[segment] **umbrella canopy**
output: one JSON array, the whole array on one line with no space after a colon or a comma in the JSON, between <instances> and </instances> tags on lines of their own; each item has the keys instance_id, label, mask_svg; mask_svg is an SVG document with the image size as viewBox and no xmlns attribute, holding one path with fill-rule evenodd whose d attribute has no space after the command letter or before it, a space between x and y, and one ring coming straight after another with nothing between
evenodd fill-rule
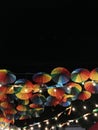
<instances>
[{"instance_id":1,"label":"umbrella canopy","mask_svg":"<svg viewBox=\"0 0 98 130\"><path fill-rule=\"evenodd\" d=\"M6 85L14 83L15 79L16 81L16 76L11 72L8 70L4 69L0 69L0 85Z\"/></svg>"},{"instance_id":2,"label":"umbrella canopy","mask_svg":"<svg viewBox=\"0 0 98 130\"><path fill-rule=\"evenodd\" d=\"M66 93L70 94L75 95L79 94L82 90L82 89L81 85L73 82L68 82L70 83L67 83L64 87Z\"/></svg>"},{"instance_id":3,"label":"umbrella canopy","mask_svg":"<svg viewBox=\"0 0 98 130\"><path fill-rule=\"evenodd\" d=\"M98 68L93 69L90 73L90 79L93 80L98 80Z\"/></svg>"},{"instance_id":4,"label":"umbrella canopy","mask_svg":"<svg viewBox=\"0 0 98 130\"><path fill-rule=\"evenodd\" d=\"M84 84L84 86L85 90L86 90L93 94L96 93L96 88L93 82L91 81L86 81Z\"/></svg>"},{"instance_id":5,"label":"umbrella canopy","mask_svg":"<svg viewBox=\"0 0 98 130\"><path fill-rule=\"evenodd\" d=\"M83 91L79 94L78 99L84 101L90 98L91 97L91 93L87 91Z\"/></svg>"},{"instance_id":6,"label":"umbrella canopy","mask_svg":"<svg viewBox=\"0 0 98 130\"><path fill-rule=\"evenodd\" d=\"M81 83L89 79L89 77L90 73L88 69L82 68L77 68L79 69L74 69L76 70L72 71L71 76L71 80L78 83Z\"/></svg>"},{"instance_id":7,"label":"umbrella canopy","mask_svg":"<svg viewBox=\"0 0 98 130\"><path fill-rule=\"evenodd\" d=\"M15 84L14 86L13 84L15 93L19 92L24 93L28 93L32 92L33 88L33 83L30 81L26 79L20 79L16 81Z\"/></svg>"},{"instance_id":8,"label":"umbrella canopy","mask_svg":"<svg viewBox=\"0 0 98 130\"><path fill-rule=\"evenodd\" d=\"M65 92L64 89L60 88L49 88L48 90L48 94L51 96L56 97L58 99L62 99L63 96Z\"/></svg>"},{"instance_id":9,"label":"umbrella canopy","mask_svg":"<svg viewBox=\"0 0 98 130\"><path fill-rule=\"evenodd\" d=\"M41 84L48 83L51 79L52 77L48 74L44 72L37 72L39 73L35 73L32 78L34 82L39 83L37 84Z\"/></svg>"},{"instance_id":10,"label":"umbrella canopy","mask_svg":"<svg viewBox=\"0 0 98 130\"><path fill-rule=\"evenodd\" d=\"M67 83L70 79L70 73L66 68L62 67L58 67L54 68L51 72L51 74L53 81L59 84L63 84Z\"/></svg>"}]
</instances>

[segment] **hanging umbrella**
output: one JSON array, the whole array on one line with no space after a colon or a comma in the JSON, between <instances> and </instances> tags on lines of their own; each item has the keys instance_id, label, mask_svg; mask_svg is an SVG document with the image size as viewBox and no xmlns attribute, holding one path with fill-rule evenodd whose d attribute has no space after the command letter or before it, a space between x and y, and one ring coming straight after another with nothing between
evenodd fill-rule
<instances>
[{"instance_id":1,"label":"hanging umbrella","mask_svg":"<svg viewBox=\"0 0 98 130\"><path fill-rule=\"evenodd\" d=\"M40 105L43 105L46 100L45 96L41 94L33 94L31 99L30 99L32 103Z\"/></svg>"},{"instance_id":2,"label":"hanging umbrella","mask_svg":"<svg viewBox=\"0 0 98 130\"><path fill-rule=\"evenodd\" d=\"M32 78L35 83L42 84L48 83L51 79L52 77L48 74L44 72L37 72L39 73L35 73Z\"/></svg>"},{"instance_id":3,"label":"hanging umbrella","mask_svg":"<svg viewBox=\"0 0 98 130\"><path fill-rule=\"evenodd\" d=\"M88 91L93 94L96 93L96 88L93 82L91 81L87 81L84 83L84 87L86 91Z\"/></svg>"},{"instance_id":4,"label":"hanging umbrella","mask_svg":"<svg viewBox=\"0 0 98 130\"><path fill-rule=\"evenodd\" d=\"M16 93L19 92L24 93L28 93L32 92L33 88L33 86L32 82L26 79L20 79L16 81L14 87Z\"/></svg>"},{"instance_id":5,"label":"hanging umbrella","mask_svg":"<svg viewBox=\"0 0 98 130\"><path fill-rule=\"evenodd\" d=\"M89 79L89 77L90 73L88 69L82 68L77 68L79 69L74 69L76 70L72 71L71 76L71 80L78 83L81 83Z\"/></svg>"},{"instance_id":6,"label":"hanging umbrella","mask_svg":"<svg viewBox=\"0 0 98 130\"><path fill-rule=\"evenodd\" d=\"M98 68L93 69L90 73L90 79L93 80L98 80Z\"/></svg>"},{"instance_id":7,"label":"hanging umbrella","mask_svg":"<svg viewBox=\"0 0 98 130\"><path fill-rule=\"evenodd\" d=\"M63 84L67 83L70 79L70 73L66 68L62 67L58 67L54 68L51 72L51 74L53 81L59 84Z\"/></svg>"},{"instance_id":8,"label":"hanging umbrella","mask_svg":"<svg viewBox=\"0 0 98 130\"><path fill-rule=\"evenodd\" d=\"M59 104L61 104L61 100L57 99L57 98L52 96L48 96L45 103L45 106L55 106Z\"/></svg>"},{"instance_id":9,"label":"hanging umbrella","mask_svg":"<svg viewBox=\"0 0 98 130\"><path fill-rule=\"evenodd\" d=\"M68 83L64 86L65 92L72 95L76 95L77 96L82 90L82 89L81 85L73 82L70 82Z\"/></svg>"},{"instance_id":10,"label":"hanging umbrella","mask_svg":"<svg viewBox=\"0 0 98 130\"><path fill-rule=\"evenodd\" d=\"M78 99L84 101L90 98L91 97L91 93L87 91L83 91L79 94Z\"/></svg>"},{"instance_id":11,"label":"hanging umbrella","mask_svg":"<svg viewBox=\"0 0 98 130\"><path fill-rule=\"evenodd\" d=\"M56 99L61 99L63 96L65 92L64 89L60 88L49 88L48 90L48 94L51 96L58 98Z\"/></svg>"},{"instance_id":12,"label":"hanging umbrella","mask_svg":"<svg viewBox=\"0 0 98 130\"><path fill-rule=\"evenodd\" d=\"M20 92L15 94L17 98L21 99L22 100L27 100L31 98L32 98L32 92L28 93L22 93Z\"/></svg>"},{"instance_id":13,"label":"hanging umbrella","mask_svg":"<svg viewBox=\"0 0 98 130\"><path fill-rule=\"evenodd\" d=\"M4 69L0 69L0 85L6 85L14 83L16 79L16 77L13 73L8 70Z\"/></svg>"}]
</instances>

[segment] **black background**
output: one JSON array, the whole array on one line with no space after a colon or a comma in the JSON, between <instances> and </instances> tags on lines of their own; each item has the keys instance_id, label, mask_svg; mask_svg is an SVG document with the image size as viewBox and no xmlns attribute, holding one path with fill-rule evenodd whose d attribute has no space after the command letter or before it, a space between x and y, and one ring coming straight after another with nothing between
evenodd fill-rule
<instances>
[{"instance_id":1,"label":"black background","mask_svg":"<svg viewBox=\"0 0 98 130\"><path fill-rule=\"evenodd\" d=\"M50 72L54 67L59 66L63 66L67 68L72 71L74 69L80 67L84 67L90 69L94 69L92 68L98 67L98 49L97 45L98 41L98 25L96 19L97 19L96 10L96 2L91 3L90 1L84 4L80 2L76 3L70 0L63 3L59 3L55 1L51 3L43 3L29 4L16 7L3 8L1 11L1 27L0 50L0 68L5 68L17 73L20 72L29 72L46 71Z\"/></svg>"}]
</instances>

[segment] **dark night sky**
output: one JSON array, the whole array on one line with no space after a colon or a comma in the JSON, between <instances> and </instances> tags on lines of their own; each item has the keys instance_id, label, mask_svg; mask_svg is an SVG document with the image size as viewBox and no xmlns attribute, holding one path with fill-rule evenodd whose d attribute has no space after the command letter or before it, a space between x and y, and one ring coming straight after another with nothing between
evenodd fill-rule
<instances>
[{"instance_id":1,"label":"dark night sky","mask_svg":"<svg viewBox=\"0 0 98 130\"><path fill-rule=\"evenodd\" d=\"M41 5L33 7L27 8L28 7L22 8L6 8L8 9L2 11L2 20L0 46L1 46L0 55L1 62L0 63L1 68L7 68L13 71L15 70L15 72L19 71L23 72L28 71L36 71L43 70L47 71L50 70L56 66L64 66L68 68L73 69L79 67L87 67L91 69L94 67L98 66L98 59L97 57L98 53L97 49L98 37L98 26L96 23L96 15L94 11L96 11L95 4L87 3L84 8L78 9L80 8L76 8L75 4L73 5L71 1L69 2L66 1L65 8L64 7L54 3L52 5L46 4L48 6L41 6Z\"/></svg>"}]
</instances>

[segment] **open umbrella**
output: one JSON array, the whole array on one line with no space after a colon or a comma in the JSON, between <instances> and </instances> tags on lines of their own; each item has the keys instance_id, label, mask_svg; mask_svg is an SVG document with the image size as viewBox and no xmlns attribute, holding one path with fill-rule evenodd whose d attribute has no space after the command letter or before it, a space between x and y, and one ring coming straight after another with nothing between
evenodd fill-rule
<instances>
[{"instance_id":1,"label":"open umbrella","mask_svg":"<svg viewBox=\"0 0 98 130\"><path fill-rule=\"evenodd\" d=\"M90 73L90 79L93 80L98 80L98 68L93 69Z\"/></svg>"},{"instance_id":2,"label":"open umbrella","mask_svg":"<svg viewBox=\"0 0 98 130\"><path fill-rule=\"evenodd\" d=\"M77 68L79 69L74 69L76 70L72 71L71 76L71 80L78 83L81 83L89 79L89 77L90 73L88 69L82 68Z\"/></svg>"},{"instance_id":3,"label":"open umbrella","mask_svg":"<svg viewBox=\"0 0 98 130\"><path fill-rule=\"evenodd\" d=\"M48 90L48 94L51 96L56 97L58 99L62 99L63 96L65 92L64 89L60 88L49 88Z\"/></svg>"},{"instance_id":4,"label":"open umbrella","mask_svg":"<svg viewBox=\"0 0 98 130\"><path fill-rule=\"evenodd\" d=\"M91 92L92 94L96 93L96 88L93 82L91 81L86 81L84 84L84 86L85 90Z\"/></svg>"},{"instance_id":5,"label":"open umbrella","mask_svg":"<svg viewBox=\"0 0 98 130\"><path fill-rule=\"evenodd\" d=\"M63 84L67 83L70 79L70 73L66 68L62 67L58 67L54 68L51 72L51 74L53 81L59 84Z\"/></svg>"},{"instance_id":6,"label":"open umbrella","mask_svg":"<svg viewBox=\"0 0 98 130\"><path fill-rule=\"evenodd\" d=\"M90 98L91 97L91 93L88 91L83 91L79 94L78 99L84 101Z\"/></svg>"},{"instance_id":7,"label":"open umbrella","mask_svg":"<svg viewBox=\"0 0 98 130\"><path fill-rule=\"evenodd\" d=\"M74 95L78 95L82 90L82 89L81 85L74 82L71 82L67 83L64 87L66 93Z\"/></svg>"},{"instance_id":8,"label":"open umbrella","mask_svg":"<svg viewBox=\"0 0 98 130\"><path fill-rule=\"evenodd\" d=\"M33 88L33 83L30 81L26 79L20 79L16 81L15 80L15 84L14 89L16 93L19 92L24 93L28 93L32 92Z\"/></svg>"},{"instance_id":9,"label":"open umbrella","mask_svg":"<svg viewBox=\"0 0 98 130\"><path fill-rule=\"evenodd\" d=\"M39 73L35 73L32 78L35 83L42 84L48 83L51 79L52 78L51 75L47 74L49 73L41 72L37 72Z\"/></svg>"},{"instance_id":10,"label":"open umbrella","mask_svg":"<svg viewBox=\"0 0 98 130\"><path fill-rule=\"evenodd\" d=\"M4 69L0 69L0 85L6 85L14 83L15 79L16 81L16 76L11 72L8 70Z\"/></svg>"}]
</instances>

